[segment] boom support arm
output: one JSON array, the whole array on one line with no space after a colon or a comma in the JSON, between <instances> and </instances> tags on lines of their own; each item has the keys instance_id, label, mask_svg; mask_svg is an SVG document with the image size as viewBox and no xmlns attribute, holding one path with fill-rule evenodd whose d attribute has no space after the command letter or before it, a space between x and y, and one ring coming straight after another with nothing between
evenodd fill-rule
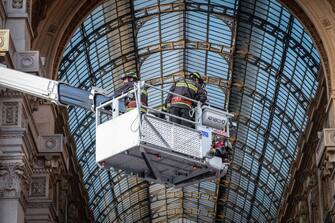
<instances>
[{"instance_id":1,"label":"boom support arm","mask_svg":"<svg viewBox=\"0 0 335 223\"><path fill-rule=\"evenodd\" d=\"M90 92L74 87L70 86L67 84L45 78L30 74L6 68L0 67L0 85L4 87L19 91L31 95L48 100L58 105L67 105L78 106L84 108L88 110L94 110L95 106L111 99L112 98L99 94L94 90Z\"/></svg>"}]
</instances>

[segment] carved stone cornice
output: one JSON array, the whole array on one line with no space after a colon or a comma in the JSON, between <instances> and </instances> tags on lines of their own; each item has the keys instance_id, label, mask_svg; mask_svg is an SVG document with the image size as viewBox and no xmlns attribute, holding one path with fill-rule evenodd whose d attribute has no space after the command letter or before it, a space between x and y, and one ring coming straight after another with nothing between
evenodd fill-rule
<instances>
[{"instance_id":1,"label":"carved stone cornice","mask_svg":"<svg viewBox=\"0 0 335 223\"><path fill-rule=\"evenodd\" d=\"M332 175L334 175L335 169L335 128L326 128L328 129L323 129L319 134L319 139L320 137L319 143L318 143L315 155L316 157L316 165L321 171L321 176L323 179L328 178Z\"/></svg>"},{"instance_id":2,"label":"carved stone cornice","mask_svg":"<svg viewBox=\"0 0 335 223\"><path fill-rule=\"evenodd\" d=\"M21 92L15 91L10 89L2 88L0 86L0 97L5 99L6 98L10 99L17 98L22 98L27 95Z\"/></svg>"},{"instance_id":3,"label":"carved stone cornice","mask_svg":"<svg viewBox=\"0 0 335 223\"><path fill-rule=\"evenodd\" d=\"M35 199L37 200L32 200L30 199L27 205L28 210L25 216L25 222L29 223L32 222L59 222L55 220L57 219L57 213L56 206L53 201L54 200L49 199L41 200Z\"/></svg>"}]
</instances>

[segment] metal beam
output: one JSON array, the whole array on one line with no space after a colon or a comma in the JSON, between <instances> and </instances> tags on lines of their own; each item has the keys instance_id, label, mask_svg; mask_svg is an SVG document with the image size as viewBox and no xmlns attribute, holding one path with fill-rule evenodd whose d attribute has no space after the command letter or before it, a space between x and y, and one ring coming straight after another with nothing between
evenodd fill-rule
<instances>
[{"instance_id":1,"label":"metal beam","mask_svg":"<svg viewBox=\"0 0 335 223\"><path fill-rule=\"evenodd\" d=\"M294 17L291 15L289 22L288 32L286 36L286 39L284 45L284 49L280 65L280 67L276 75L277 79L277 83L275 88L274 99L272 104L275 105L277 104L278 97L281 83L280 79L281 79L283 75L282 74L284 67L284 66L286 59L287 52L289 45L289 38L291 35ZM255 187L253 193L253 198L251 201L251 207L248 216L249 217L251 216L253 211L255 198L256 197L257 187L260 181L260 176L263 165L263 161L265 158L265 156L267 145L269 141L265 141L264 145L263 145L261 157L260 156L256 180L255 181ZM270 112L270 116L267 128L265 129L271 129L273 124L273 118L275 113L273 105L272 108ZM266 137L270 137L271 134L270 131L266 131L265 134ZM291 161L293 161L293 157L291 157ZM285 150L285 147L283 144L284 148Z\"/></svg>"}]
</instances>

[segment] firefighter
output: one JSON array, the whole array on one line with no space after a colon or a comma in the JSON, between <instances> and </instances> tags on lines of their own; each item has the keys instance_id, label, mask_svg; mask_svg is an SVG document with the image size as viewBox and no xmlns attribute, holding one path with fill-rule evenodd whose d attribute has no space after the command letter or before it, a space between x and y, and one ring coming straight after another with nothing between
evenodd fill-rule
<instances>
[{"instance_id":1,"label":"firefighter","mask_svg":"<svg viewBox=\"0 0 335 223\"><path fill-rule=\"evenodd\" d=\"M123 86L115 92L115 97L117 97L128 92L133 89L134 89L134 83L135 83L140 80L136 72L131 71L126 73L121 76L121 80L123 81ZM127 111L129 111L135 108L136 108L136 102L134 93L129 95L124 98L124 103L127 109ZM147 106L148 97L146 89L142 89L141 94L141 101L142 105ZM141 109L142 112L146 112L146 109L142 108Z\"/></svg>"},{"instance_id":2,"label":"firefighter","mask_svg":"<svg viewBox=\"0 0 335 223\"><path fill-rule=\"evenodd\" d=\"M194 72L189 74L186 78L182 78L176 81L175 85L172 85L169 91L185 97L205 103L207 99L207 94L206 90L202 86L203 80L199 72ZM165 102L164 111L168 110L171 114L188 120L192 120L191 111L195 105L192 101L175 95L169 94ZM173 122L184 125L189 127L193 127L192 123L172 117L169 118Z\"/></svg>"},{"instance_id":3,"label":"firefighter","mask_svg":"<svg viewBox=\"0 0 335 223\"><path fill-rule=\"evenodd\" d=\"M212 146L211 150L208 152L208 156L209 158L215 156L219 157L221 158L223 163L229 163L231 159L232 146L228 139L224 137L214 137L215 139Z\"/></svg>"}]
</instances>

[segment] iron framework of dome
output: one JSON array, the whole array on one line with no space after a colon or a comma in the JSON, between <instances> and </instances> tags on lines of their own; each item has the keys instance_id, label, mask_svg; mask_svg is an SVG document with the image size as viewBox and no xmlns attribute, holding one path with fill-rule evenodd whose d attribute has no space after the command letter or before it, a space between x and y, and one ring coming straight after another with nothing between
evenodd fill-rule
<instances>
[{"instance_id":1,"label":"iron framework of dome","mask_svg":"<svg viewBox=\"0 0 335 223\"><path fill-rule=\"evenodd\" d=\"M318 53L311 39L299 21L275 0L182 0L178 1L166 0L133 1L125 0L112 0L104 2L93 11L78 28L66 47L59 71L59 79L78 87L89 89L93 86L101 87L111 94L120 86L120 75L129 70L139 70L142 79L167 89L176 78L190 71L198 71L206 75L210 104L237 114L238 118L233 159L228 176L214 182L206 182L178 189L167 188L163 185L153 184L131 177L127 177L121 172L109 172L100 170L95 163L95 128L94 115L90 112L77 108L69 108L69 126L77 147L77 157L82 168L85 185L88 191L90 208L96 222L263 222L271 222L275 220L284 189L289 180L289 169L296 155L298 141L307 123L307 112L317 90L320 61ZM151 95L149 90L149 105L160 105L165 95Z\"/></svg>"}]
</instances>

